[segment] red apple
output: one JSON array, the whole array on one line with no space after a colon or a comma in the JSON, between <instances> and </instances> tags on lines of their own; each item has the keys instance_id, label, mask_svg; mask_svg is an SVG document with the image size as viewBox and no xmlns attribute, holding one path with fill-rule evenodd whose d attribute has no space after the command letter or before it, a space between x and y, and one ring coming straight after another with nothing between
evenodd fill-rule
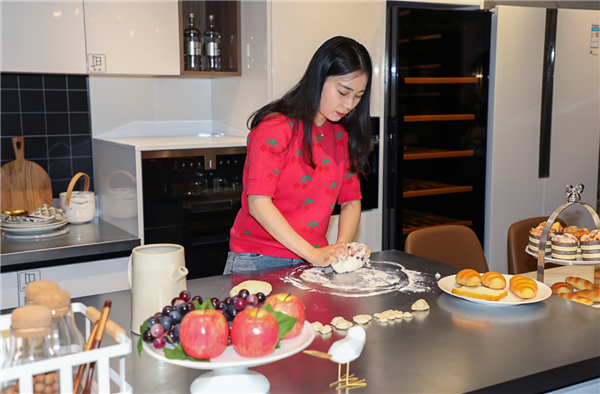
<instances>
[{"instance_id":1,"label":"red apple","mask_svg":"<svg viewBox=\"0 0 600 394\"><path fill-rule=\"evenodd\" d=\"M260 308L250 308L242 311L237 314L232 324L231 331L231 338L233 346L237 353L245 357L261 357L271 354L274 350L277 344L279 337L279 327L276 319L272 313Z\"/></svg>"},{"instance_id":2,"label":"red apple","mask_svg":"<svg viewBox=\"0 0 600 394\"><path fill-rule=\"evenodd\" d=\"M222 354L228 344L229 329L227 321L223 314L215 310L205 309L207 310L195 310L187 313L182 320L180 328L180 342L185 353L190 356L199 359L209 359L214 358Z\"/></svg>"},{"instance_id":3,"label":"red apple","mask_svg":"<svg viewBox=\"0 0 600 394\"><path fill-rule=\"evenodd\" d=\"M282 339L289 339L298 336L302 332L305 320L305 306L299 298L291 294L281 293L277 294L271 295L265 300L265 304L270 304L274 310L280 312L297 319L295 324L288 334Z\"/></svg>"}]
</instances>

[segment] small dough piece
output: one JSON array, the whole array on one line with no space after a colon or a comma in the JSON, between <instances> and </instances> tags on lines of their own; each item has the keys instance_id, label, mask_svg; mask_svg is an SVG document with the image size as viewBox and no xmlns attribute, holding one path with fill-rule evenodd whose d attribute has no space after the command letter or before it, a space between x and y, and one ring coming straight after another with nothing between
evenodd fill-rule
<instances>
[{"instance_id":1,"label":"small dough piece","mask_svg":"<svg viewBox=\"0 0 600 394\"><path fill-rule=\"evenodd\" d=\"M411 309L414 311L425 311L430 309L430 307L427 302L423 299L418 299L411 307Z\"/></svg>"},{"instance_id":2,"label":"small dough piece","mask_svg":"<svg viewBox=\"0 0 600 394\"><path fill-rule=\"evenodd\" d=\"M414 315L410 312L405 312L402 314L402 318L412 318L413 316Z\"/></svg>"},{"instance_id":3,"label":"small dough piece","mask_svg":"<svg viewBox=\"0 0 600 394\"><path fill-rule=\"evenodd\" d=\"M355 323L363 325L369 323L372 319L371 315L365 314L361 314L359 315L355 315L353 318L353 319Z\"/></svg>"},{"instance_id":4,"label":"small dough piece","mask_svg":"<svg viewBox=\"0 0 600 394\"><path fill-rule=\"evenodd\" d=\"M350 255L347 259L339 260L336 262L331 264L331 267L338 273L345 273L355 271L363 267L364 266L364 262Z\"/></svg>"},{"instance_id":5,"label":"small dough piece","mask_svg":"<svg viewBox=\"0 0 600 394\"><path fill-rule=\"evenodd\" d=\"M394 310L386 310L386 311L379 313L375 313L374 315L378 320L379 322L384 323L388 321L389 320L402 319L403 312L402 311Z\"/></svg>"},{"instance_id":6,"label":"small dough piece","mask_svg":"<svg viewBox=\"0 0 600 394\"><path fill-rule=\"evenodd\" d=\"M334 317L331 322L331 326L332 325L338 329L347 329L353 326L353 323L347 320L340 316L336 317Z\"/></svg>"},{"instance_id":7,"label":"small dough piece","mask_svg":"<svg viewBox=\"0 0 600 394\"><path fill-rule=\"evenodd\" d=\"M316 331L323 335L324 335L328 334L332 332L332 329L330 325L324 325L321 323L317 321L316 321L312 323L311 324L315 330Z\"/></svg>"},{"instance_id":8,"label":"small dough piece","mask_svg":"<svg viewBox=\"0 0 600 394\"><path fill-rule=\"evenodd\" d=\"M253 280L249 280L240 283L231 289L229 294L231 298L232 297L238 294L240 290L244 289L248 290L250 294L255 294L261 292L266 296L270 294L272 290L272 286L269 282Z\"/></svg>"}]
</instances>

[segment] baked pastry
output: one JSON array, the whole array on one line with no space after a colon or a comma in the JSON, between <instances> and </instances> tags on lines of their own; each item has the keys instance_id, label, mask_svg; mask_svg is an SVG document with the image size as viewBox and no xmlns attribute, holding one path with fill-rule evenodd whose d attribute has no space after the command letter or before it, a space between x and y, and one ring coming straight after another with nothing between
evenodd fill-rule
<instances>
[{"instance_id":1,"label":"baked pastry","mask_svg":"<svg viewBox=\"0 0 600 394\"><path fill-rule=\"evenodd\" d=\"M592 289L596 286L591 282L583 278L570 276L565 279L566 283L570 284L577 290L581 290Z\"/></svg>"},{"instance_id":2,"label":"baked pastry","mask_svg":"<svg viewBox=\"0 0 600 394\"><path fill-rule=\"evenodd\" d=\"M551 287L552 293L553 295L566 294L573 293L574 289L572 285L565 282L555 282Z\"/></svg>"},{"instance_id":3,"label":"baked pastry","mask_svg":"<svg viewBox=\"0 0 600 394\"><path fill-rule=\"evenodd\" d=\"M482 286L472 287L464 286L460 288L453 288L452 291L453 294L459 295L467 297L481 299L491 301L498 301L507 296L508 293L506 289L498 290L489 288Z\"/></svg>"},{"instance_id":4,"label":"baked pastry","mask_svg":"<svg viewBox=\"0 0 600 394\"><path fill-rule=\"evenodd\" d=\"M564 229L560 222L553 222L552 227L551 225L550 231L556 233L560 233L564 232ZM544 228L547 222L545 221L538 225L538 227L542 227L542 229Z\"/></svg>"},{"instance_id":5,"label":"baked pastry","mask_svg":"<svg viewBox=\"0 0 600 394\"><path fill-rule=\"evenodd\" d=\"M576 295L582 297L587 298L594 302L600 302L600 287L595 287L591 289L582 290L574 293Z\"/></svg>"},{"instance_id":6,"label":"baked pastry","mask_svg":"<svg viewBox=\"0 0 600 394\"><path fill-rule=\"evenodd\" d=\"M455 280L457 284L465 286L478 286L481 282L481 275L476 271L472 269L463 269L456 275Z\"/></svg>"},{"instance_id":7,"label":"baked pastry","mask_svg":"<svg viewBox=\"0 0 600 394\"><path fill-rule=\"evenodd\" d=\"M577 250L579 246L579 242L577 238L571 234L566 233L555 235L551 240L551 254L553 258L565 260L575 260L577 256Z\"/></svg>"},{"instance_id":8,"label":"baked pastry","mask_svg":"<svg viewBox=\"0 0 600 394\"><path fill-rule=\"evenodd\" d=\"M539 245L541 237L544 227L539 225L538 227L532 228L529 233L529 237L528 246L532 252L537 253L539 249ZM550 230L545 246L545 254L551 254L551 238L556 234Z\"/></svg>"},{"instance_id":9,"label":"baked pastry","mask_svg":"<svg viewBox=\"0 0 600 394\"><path fill-rule=\"evenodd\" d=\"M481 280L482 285L489 288L494 289L504 289L507 283L505 278L501 273L490 271L483 274Z\"/></svg>"},{"instance_id":10,"label":"baked pastry","mask_svg":"<svg viewBox=\"0 0 600 394\"><path fill-rule=\"evenodd\" d=\"M580 239L580 245L582 257L583 261L600 261L600 230L594 230L586 234L582 235Z\"/></svg>"},{"instance_id":11,"label":"baked pastry","mask_svg":"<svg viewBox=\"0 0 600 394\"><path fill-rule=\"evenodd\" d=\"M535 297L537 293L538 287L537 283L532 279L527 277L521 276L516 276L511 278L510 282L510 288L511 292L517 296L524 299L530 299Z\"/></svg>"},{"instance_id":12,"label":"baked pastry","mask_svg":"<svg viewBox=\"0 0 600 394\"><path fill-rule=\"evenodd\" d=\"M584 297L578 296L576 291L576 293L564 294L560 294L558 295L559 297L574 301L580 303L590 306L593 304L593 301L589 299Z\"/></svg>"}]
</instances>

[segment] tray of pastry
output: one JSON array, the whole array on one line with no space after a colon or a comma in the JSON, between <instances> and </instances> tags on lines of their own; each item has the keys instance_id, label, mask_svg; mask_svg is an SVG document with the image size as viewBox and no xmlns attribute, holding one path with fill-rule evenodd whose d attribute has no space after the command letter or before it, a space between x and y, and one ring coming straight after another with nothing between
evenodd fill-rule
<instances>
[{"instance_id":1,"label":"tray of pastry","mask_svg":"<svg viewBox=\"0 0 600 394\"><path fill-rule=\"evenodd\" d=\"M550 254L546 254L544 258L545 262L548 262L563 265L577 265L592 266L596 266L596 265L600 266L600 261L584 261L582 258L581 252L582 251L578 250L575 260L569 260L553 258ZM537 259L538 258L538 254L530 249L528 245L524 248L526 252Z\"/></svg>"}]
</instances>

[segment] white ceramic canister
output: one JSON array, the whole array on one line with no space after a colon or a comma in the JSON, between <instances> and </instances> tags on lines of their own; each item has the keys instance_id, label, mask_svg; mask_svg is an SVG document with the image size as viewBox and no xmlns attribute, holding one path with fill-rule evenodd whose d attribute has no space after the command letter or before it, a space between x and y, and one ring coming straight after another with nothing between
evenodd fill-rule
<instances>
[{"instance_id":1,"label":"white ceramic canister","mask_svg":"<svg viewBox=\"0 0 600 394\"><path fill-rule=\"evenodd\" d=\"M178 296L181 291L187 289L186 278L188 271L185 265L185 256L183 246L175 244L149 244L134 248L128 262L128 277L132 292L131 303L131 331L139 335L140 327L144 321L158 312L162 311L163 307L170 304L172 299Z\"/></svg>"},{"instance_id":2,"label":"white ceramic canister","mask_svg":"<svg viewBox=\"0 0 600 394\"><path fill-rule=\"evenodd\" d=\"M59 193L60 201L60 205L68 219L69 223L76 224L85 223L91 221L95 216L95 197L94 193L89 191L90 180L88 175L82 172L80 172L73 177L66 192ZM84 191L72 191L78 179L83 176L85 180Z\"/></svg>"}]
</instances>

